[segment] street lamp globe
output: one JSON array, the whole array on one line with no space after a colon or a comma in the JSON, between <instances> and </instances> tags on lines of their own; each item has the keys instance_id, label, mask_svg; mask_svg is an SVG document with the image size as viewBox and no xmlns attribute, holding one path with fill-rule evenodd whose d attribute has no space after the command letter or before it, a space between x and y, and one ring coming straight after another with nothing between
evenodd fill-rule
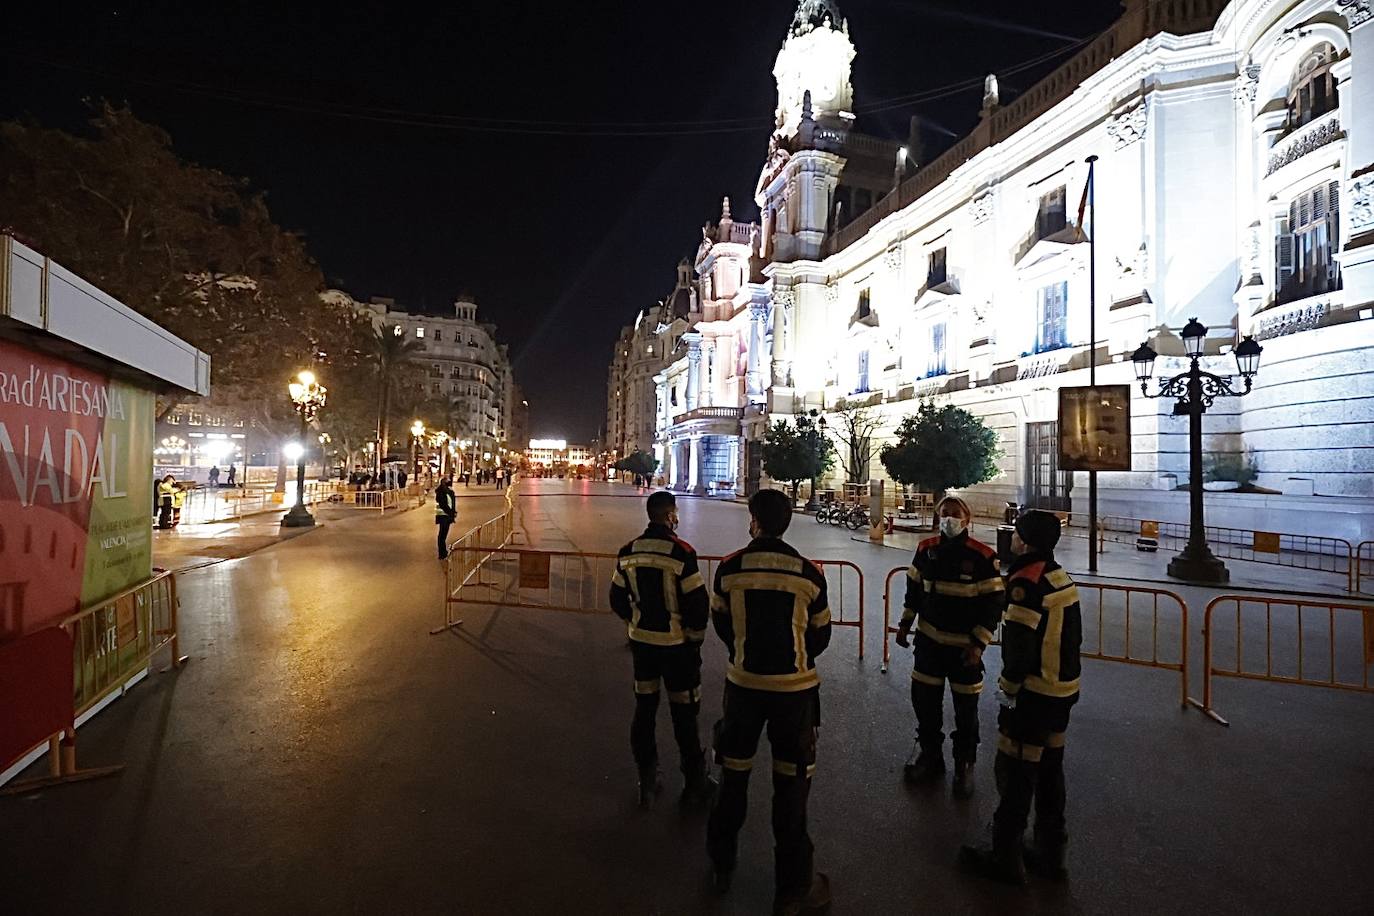
<instances>
[{"instance_id":1,"label":"street lamp globe","mask_svg":"<svg viewBox=\"0 0 1374 916\"><path fill-rule=\"evenodd\" d=\"M291 462L297 462L303 457L305 449L303 445L299 442L289 442L283 448L283 455Z\"/></svg>"},{"instance_id":2,"label":"street lamp globe","mask_svg":"<svg viewBox=\"0 0 1374 916\"><path fill-rule=\"evenodd\" d=\"M1187 355L1194 358L1201 355L1207 332L1207 328L1194 317L1189 319L1189 321L1182 330L1181 335Z\"/></svg>"},{"instance_id":3,"label":"street lamp globe","mask_svg":"<svg viewBox=\"0 0 1374 916\"><path fill-rule=\"evenodd\" d=\"M424 434L425 430L424 424L421 421L417 420L413 422L410 430L412 435L418 438Z\"/></svg>"},{"instance_id":4,"label":"street lamp globe","mask_svg":"<svg viewBox=\"0 0 1374 916\"><path fill-rule=\"evenodd\" d=\"M1134 352L1131 357L1135 370L1136 378L1143 383L1152 377L1154 364L1157 358L1157 353L1147 342L1143 342Z\"/></svg>"},{"instance_id":5,"label":"street lamp globe","mask_svg":"<svg viewBox=\"0 0 1374 916\"><path fill-rule=\"evenodd\" d=\"M1251 336L1246 336L1236 348L1235 356L1239 370L1242 376L1248 380L1257 375L1262 348L1258 342Z\"/></svg>"}]
</instances>

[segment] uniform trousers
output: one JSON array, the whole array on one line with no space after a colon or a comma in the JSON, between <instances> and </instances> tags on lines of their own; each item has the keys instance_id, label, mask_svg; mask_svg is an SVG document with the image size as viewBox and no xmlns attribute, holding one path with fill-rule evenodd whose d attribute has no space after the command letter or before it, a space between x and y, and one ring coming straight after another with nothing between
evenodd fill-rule
<instances>
[{"instance_id":1,"label":"uniform trousers","mask_svg":"<svg viewBox=\"0 0 1374 916\"><path fill-rule=\"evenodd\" d=\"M1037 845L1044 847L1064 846L1068 838L1065 819L1066 792L1063 767L1065 742L1071 707L1076 698L1042 697L1023 688L1017 696L1015 709L1000 709L998 753L995 763L995 772L1000 798L993 820L995 841L1007 844L1019 843L1027 825L1033 801L1036 815L1034 831Z\"/></svg>"},{"instance_id":2,"label":"uniform trousers","mask_svg":"<svg viewBox=\"0 0 1374 916\"><path fill-rule=\"evenodd\" d=\"M657 763L656 719L661 684L667 689L675 738L679 749L682 771L686 774L699 775L705 760L697 725L700 706L700 683L701 648L698 642L663 647L632 640L635 702L630 738L634 758L641 771L653 768Z\"/></svg>"},{"instance_id":3,"label":"uniform trousers","mask_svg":"<svg viewBox=\"0 0 1374 916\"><path fill-rule=\"evenodd\" d=\"M955 729L951 736L955 761L973 762L979 741L978 703L984 680L984 664L966 665L963 658L967 647L942 645L919 631L912 635L914 657L911 693L912 704L917 718L917 738L922 751L937 756L941 754L944 737L944 682L949 681L954 711Z\"/></svg>"},{"instance_id":4,"label":"uniform trousers","mask_svg":"<svg viewBox=\"0 0 1374 916\"><path fill-rule=\"evenodd\" d=\"M746 818L748 782L760 737L766 727L772 754L772 826L775 843L775 883L779 898L806 893L812 880L814 850L807 828L807 805L816 756L816 740L820 719L819 686L796 692L778 692L744 688L727 681L724 692L723 717L715 726L715 755L722 768L720 790L710 816L707 830L708 852L717 870L733 871L737 856L737 836Z\"/></svg>"}]
</instances>

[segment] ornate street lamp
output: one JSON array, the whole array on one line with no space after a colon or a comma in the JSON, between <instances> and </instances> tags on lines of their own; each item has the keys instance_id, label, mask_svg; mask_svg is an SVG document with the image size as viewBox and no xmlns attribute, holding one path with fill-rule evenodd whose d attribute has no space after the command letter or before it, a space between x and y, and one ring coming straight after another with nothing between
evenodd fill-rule
<instances>
[{"instance_id":1,"label":"ornate street lamp","mask_svg":"<svg viewBox=\"0 0 1374 916\"><path fill-rule=\"evenodd\" d=\"M1193 317L1180 333L1191 365L1187 371L1160 382L1158 393L1151 395L1148 388L1157 354L1147 343L1143 343L1131 356L1143 395L1153 398L1176 398L1173 414L1189 416L1189 468L1190 512L1189 535L1186 546L1169 564L1167 572L1172 577L1211 583L1226 583L1230 574L1222 561L1213 555L1207 543L1204 523L1202 451L1202 415L1217 397L1241 397L1251 392L1254 378L1258 372L1262 346L1251 336L1246 336L1234 351L1238 370L1244 382L1243 390L1235 390L1232 379L1201 370L1199 363L1208 329Z\"/></svg>"},{"instance_id":2,"label":"ornate street lamp","mask_svg":"<svg viewBox=\"0 0 1374 916\"><path fill-rule=\"evenodd\" d=\"M423 423L417 419L413 423L410 429L412 440L412 478L418 482L419 477L419 448L420 440L425 432L425 427Z\"/></svg>"},{"instance_id":3,"label":"ornate street lamp","mask_svg":"<svg viewBox=\"0 0 1374 916\"><path fill-rule=\"evenodd\" d=\"M325 404L327 389L318 383L313 373L303 369L287 387L296 410L300 415L300 439L296 449L297 473L297 490L295 504L281 521L282 527L309 527L315 525L315 519L306 508L304 500L305 470L304 455L308 424Z\"/></svg>"}]
</instances>

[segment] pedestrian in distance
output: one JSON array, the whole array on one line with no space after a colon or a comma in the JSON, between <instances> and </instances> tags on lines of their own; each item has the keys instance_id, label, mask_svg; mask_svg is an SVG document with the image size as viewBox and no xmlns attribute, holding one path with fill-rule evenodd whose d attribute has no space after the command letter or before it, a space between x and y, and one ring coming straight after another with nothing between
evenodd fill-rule
<instances>
[{"instance_id":1,"label":"pedestrian in distance","mask_svg":"<svg viewBox=\"0 0 1374 916\"><path fill-rule=\"evenodd\" d=\"M173 527L173 514L175 498L178 491L174 475L167 474L159 482L157 488L159 505L158 524L159 529L166 530Z\"/></svg>"},{"instance_id":2,"label":"pedestrian in distance","mask_svg":"<svg viewBox=\"0 0 1374 916\"><path fill-rule=\"evenodd\" d=\"M645 504L649 522L644 532L619 550L610 591L610 607L626 624L632 652L635 706L630 735L632 752L638 769L638 796L640 807L650 808L661 789L655 732L661 685L666 687L684 786L680 799L684 806L705 806L714 790L699 737L698 724L701 694L701 647L705 637L710 602L693 547L675 535L678 519L674 495L664 490L650 495Z\"/></svg>"},{"instance_id":3,"label":"pedestrian in distance","mask_svg":"<svg viewBox=\"0 0 1374 916\"><path fill-rule=\"evenodd\" d=\"M919 543L908 570L903 614L896 639L898 646L913 648L911 699L917 722L917 737L903 772L908 782L918 784L941 780L946 769L943 754L944 684L949 680L955 724L952 740L955 769L953 792L957 798L969 798L974 790L974 766L979 739L978 702L984 681L983 650L992 640L1004 607L1004 585L997 566L995 551L969 535L971 512L965 502L957 497L945 497L937 506L940 534Z\"/></svg>"},{"instance_id":4,"label":"pedestrian in distance","mask_svg":"<svg viewBox=\"0 0 1374 916\"><path fill-rule=\"evenodd\" d=\"M232 462L228 469L226 481L226 485L231 488L235 487L237 485L236 476L236 467Z\"/></svg>"},{"instance_id":5,"label":"pedestrian in distance","mask_svg":"<svg viewBox=\"0 0 1374 916\"><path fill-rule=\"evenodd\" d=\"M1064 762L1065 738L1072 707L1078 699L1080 679L1081 610L1076 586L1069 574L1055 561L1054 550L1062 532L1058 516L1042 510L1028 510L1017 518L1012 544L1015 557L1007 577L1008 604L1002 626L1002 670L999 680L999 741L995 765L1000 801L993 818L992 848L968 846L961 848L960 861L983 876L1013 884L1024 884L1026 868L1043 877L1058 881L1067 878ZM1022 842L1033 801L1035 809L1034 842L1023 849Z\"/></svg>"},{"instance_id":6,"label":"pedestrian in distance","mask_svg":"<svg viewBox=\"0 0 1374 916\"><path fill-rule=\"evenodd\" d=\"M772 753L772 823L775 845L775 914L813 914L827 911L831 899L828 877L814 869L814 849L807 827L807 807L816 758L817 731L820 723L819 675L814 664L832 637L825 574L783 539L794 509L784 493L763 489L749 498L749 545L719 563L712 593L712 624L727 648L729 661L723 699L723 717L715 726L715 755L722 768L720 790L708 822L707 843L717 890L728 890L737 864L737 839L746 817L748 782L765 725Z\"/></svg>"},{"instance_id":7,"label":"pedestrian in distance","mask_svg":"<svg viewBox=\"0 0 1374 916\"><path fill-rule=\"evenodd\" d=\"M212 466L208 474L208 480L209 486L216 488L219 486L220 472L218 466Z\"/></svg>"},{"instance_id":8,"label":"pedestrian in distance","mask_svg":"<svg viewBox=\"0 0 1374 916\"><path fill-rule=\"evenodd\" d=\"M505 475L504 469L498 467L494 472L494 477L495 485L498 490L502 489L504 481Z\"/></svg>"},{"instance_id":9,"label":"pedestrian in distance","mask_svg":"<svg viewBox=\"0 0 1374 916\"><path fill-rule=\"evenodd\" d=\"M449 477L444 476L440 481L434 492L435 510L435 520L438 527L437 547L439 560L445 560L448 555L448 543L447 539L449 531L456 518L456 499Z\"/></svg>"}]
</instances>

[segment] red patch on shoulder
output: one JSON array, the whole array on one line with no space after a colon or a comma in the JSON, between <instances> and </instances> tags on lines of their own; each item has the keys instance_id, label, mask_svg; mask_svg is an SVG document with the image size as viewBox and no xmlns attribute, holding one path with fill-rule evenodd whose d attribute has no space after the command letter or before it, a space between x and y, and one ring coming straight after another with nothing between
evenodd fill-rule
<instances>
[{"instance_id":1,"label":"red patch on shoulder","mask_svg":"<svg viewBox=\"0 0 1374 916\"><path fill-rule=\"evenodd\" d=\"M677 545L690 553L696 553L692 545L679 537L673 536L672 541Z\"/></svg>"},{"instance_id":2,"label":"red patch on shoulder","mask_svg":"<svg viewBox=\"0 0 1374 916\"><path fill-rule=\"evenodd\" d=\"M918 543L917 550L919 552L937 546L940 541L940 537L938 535L926 539Z\"/></svg>"},{"instance_id":3,"label":"red patch on shoulder","mask_svg":"<svg viewBox=\"0 0 1374 916\"><path fill-rule=\"evenodd\" d=\"M1042 561L1033 563L1014 572L1010 575L1009 579L1026 579L1033 582L1037 582L1043 577L1046 563Z\"/></svg>"},{"instance_id":4,"label":"red patch on shoulder","mask_svg":"<svg viewBox=\"0 0 1374 916\"><path fill-rule=\"evenodd\" d=\"M987 545L971 537L966 540L969 547L983 555L985 557L991 559L996 557L996 551Z\"/></svg>"}]
</instances>

